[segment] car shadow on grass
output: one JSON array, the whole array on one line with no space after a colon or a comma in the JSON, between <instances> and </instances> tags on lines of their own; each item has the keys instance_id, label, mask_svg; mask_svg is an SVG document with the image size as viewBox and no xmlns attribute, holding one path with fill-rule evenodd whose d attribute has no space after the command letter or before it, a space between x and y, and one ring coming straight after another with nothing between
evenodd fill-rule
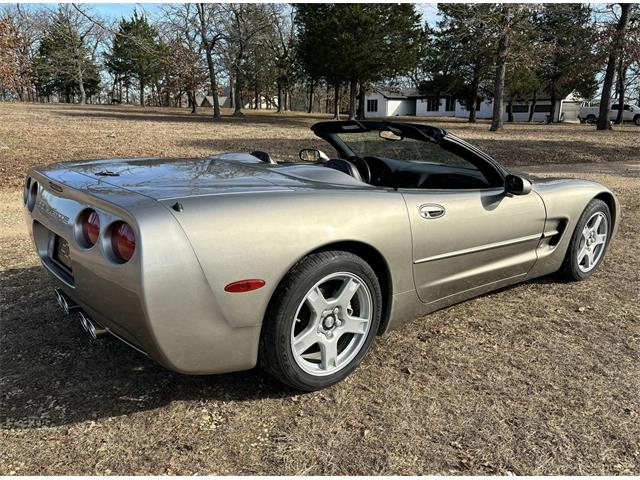
<instances>
[{"instance_id":1,"label":"car shadow on grass","mask_svg":"<svg viewBox=\"0 0 640 480\"><path fill-rule=\"evenodd\" d=\"M167 405L174 401L197 400L241 401L265 398L285 398L297 393L282 386L258 369L233 374L198 376L181 375L165 369L143 355L129 348L110 335L91 341L74 315L64 316L53 296L54 284L40 266L22 269L12 269L0 272L0 423L0 429L31 428L72 424L154 409Z\"/></svg>"}]
</instances>

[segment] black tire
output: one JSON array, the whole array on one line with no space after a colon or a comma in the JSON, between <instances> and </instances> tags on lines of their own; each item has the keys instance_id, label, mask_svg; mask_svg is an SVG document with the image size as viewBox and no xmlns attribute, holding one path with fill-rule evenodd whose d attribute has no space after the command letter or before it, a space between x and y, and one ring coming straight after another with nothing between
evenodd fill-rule
<instances>
[{"instance_id":1,"label":"black tire","mask_svg":"<svg viewBox=\"0 0 640 480\"><path fill-rule=\"evenodd\" d=\"M581 215L577 223L570 242L561 268L559 273L566 279L572 281L580 281L589 278L598 268L605 256L608 248L613 226L609 207L604 201L597 199L593 199L587 206ZM579 268L578 261L578 251L581 244L582 232L587 222L596 212L602 212L605 216L607 220L607 236L603 251L596 263L587 273Z\"/></svg>"},{"instance_id":2,"label":"black tire","mask_svg":"<svg viewBox=\"0 0 640 480\"><path fill-rule=\"evenodd\" d=\"M351 253L343 251L324 251L307 256L293 267L278 287L270 303L264 320L260 342L258 363L261 368L281 382L296 389L304 391L312 391L325 388L342 380L355 370L368 351L376 335L380 322L382 307L382 294L378 279L369 264L359 257ZM324 376L314 375L303 370L296 361L292 348L291 333L299 305L315 284L327 276L339 272L346 272L355 275L361 279L369 290L373 306L370 326L365 339L355 357L338 371Z\"/></svg>"},{"instance_id":3,"label":"black tire","mask_svg":"<svg viewBox=\"0 0 640 480\"><path fill-rule=\"evenodd\" d=\"M635 125L640 126L640 115L636 115L634 118L634 121Z\"/></svg>"},{"instance_id":4,"label":"black tire","mask_svg":"<svg viewBox=\"0 0 640 480\"><path fill-rule=\"evenodd\" d=\"M585 120L587 122L585 123L591 124L595 123L597 120L596 116L592 114L588 115Z\"/></svg>"}]
</instances>

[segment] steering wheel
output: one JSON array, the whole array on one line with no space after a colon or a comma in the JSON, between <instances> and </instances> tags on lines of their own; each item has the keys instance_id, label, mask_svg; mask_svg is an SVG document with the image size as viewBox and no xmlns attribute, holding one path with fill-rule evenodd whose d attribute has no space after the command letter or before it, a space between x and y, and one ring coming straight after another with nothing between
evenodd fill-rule
<instances>
[{"instance_id":1,"label":"steering wheel","mask_svg":"<svg viewBox=\"0 0 640 480\"><path fill-rule=\"evenodd\" d=\"M350 156L347 160L351 162L355 165L362 177L362 181L366 183L370 183L371 179L371 171L369 166L367 162L361 158L357 156Z\"/></svg>"}]
</instances>

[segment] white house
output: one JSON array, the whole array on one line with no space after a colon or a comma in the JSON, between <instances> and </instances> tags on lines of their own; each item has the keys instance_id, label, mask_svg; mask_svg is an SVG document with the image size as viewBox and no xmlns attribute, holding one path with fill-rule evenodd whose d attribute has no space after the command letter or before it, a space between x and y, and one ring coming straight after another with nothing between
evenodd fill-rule
<instances>
[{"instance_id":1,"label":"white house","mask_svg":"<svg viewBox=\"0 0 640 480\"><path fill-rule=\"evenodd\" d=\"M435 96L421 93L415 89L392 90L386 89L375 89L365 96L365 117L372 117L415 116L420 117L457 117L466 118L469 114L468 110L453 96ZM532 97L525 99L519 99L512 105L514 121L519 122L528 121L530 109L534 108L533 121L540 122L546 121L551 109L551 103L549 95L545 93L538 93L534 107ZM577 113L581 102L569 94L566 98L557 101L555 117L554 121L577 121ZM476 119L490 119L493 115L493 99L482 99L476 106ZM508 118L508 103L505 98L504 113L504 120Z\"/></svg>"},{"instance_id":2,"label":"white house","mask_svg":"<svg viewBox=\"0 0 640 480\"><path fill-rule=\"evenodd\" d=\"M416 115L416 103L415 99L419 92L415 89L409 90L395 91L387 89L376 89L365 96L365 117L372 117L410 116Z\"/></svg>"}]
</instances>

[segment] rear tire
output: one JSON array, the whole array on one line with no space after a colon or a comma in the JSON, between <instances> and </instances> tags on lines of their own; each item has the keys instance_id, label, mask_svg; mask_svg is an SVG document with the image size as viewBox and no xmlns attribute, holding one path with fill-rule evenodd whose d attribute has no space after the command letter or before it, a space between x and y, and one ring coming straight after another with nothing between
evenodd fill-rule
<instances>
[{"instance_id":1,"label":"rear tire","mask_svg":"<svg viewBox=\"0 0 640 480\"><path fill-rule=\"evenodd\" d=\"M612 229L611 213L607 204L601 200L595 198L587 206L578 220L563 262L560 272L562 276L571 281L581 281L591 276L597 269L603 260L610 241Z\"/></svg>"},{"instance_id":2,"label":"rear tire","mask_svg":"<svg viewBox=\"0 0 640 480\"><path fill-rule=\"evenodd\" d=\"M355 370L368 351L376 335L381 318L382 296L379 282L373 270L362 258L346 251L326 251L309 255L293 267L276 291L268 307L262 330L258 361L261 368L281 382L298 390L312 391L328 387L342 380Z\"/></svg>"},{"instance_id":3,"label":"rear tire","mask_svg":"<svg viewBox=\"0 0 640 480\"><path fill-rule=\"evenodd\" d=\"M591 114L589 115L587 115L586 120L585 118L586 123L591 124L595 123L596 121L597 120L595 115Z\"/></svg>"},{"instance_id":4,"label":"rear tire","mask_svg":"<svg viewBox=\"0 0 640 480\"><path fill-rule=\"evenodd\" d=\"M634 121L635 125L640 126L640 115L636 115L634 118Z\"/></svg>"}]
</instances>

